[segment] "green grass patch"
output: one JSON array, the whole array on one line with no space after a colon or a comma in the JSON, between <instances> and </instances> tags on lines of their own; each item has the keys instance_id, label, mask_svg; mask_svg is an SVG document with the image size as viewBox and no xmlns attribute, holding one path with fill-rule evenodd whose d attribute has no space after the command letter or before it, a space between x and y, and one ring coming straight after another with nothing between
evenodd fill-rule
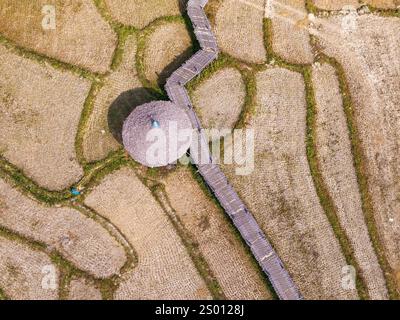
<instances>
[{"instance_id":1,"label":"green grass patch","mask_svg":"<svg viewBox=\"0 0 400 320\"><path fill-rule=\"evenodd\" d=\"M244 104L243 106L237 122L235 125L235 129L240 129L246 127L250 121L252 116L255 115L257 102L256 104L257 87L256 84L256 79L253 72L249 72L248 70L241 71L243 80L245 84L246 94Z\"/></svg>"},{"instance_id":2,"label":"green grass patch","mask_svg":"<svg viewBox=\"0 0 400 320\"><path fill-rule=\"evenodd\" d=\"M370 12L378 15L384 17L395 17L400 18L400 9L389 9L377 8L373 6L369 5L368 6L368 10L369 8Z\"/></svg>"},{"instance_id":3,"label":"green grass patch","mask_svg":"<svg viewBox=\"0 0 400 320\"><path fill-rule=\"evenodd\" d=\"M85 167L86 163L86 160L84 156L83 147L83 143L86 130L88 122L94 107L94 103L97 94L104 85L104 80L102 77L101 80L92 83L91 87L87 96L85 100L83 108L79 122L78 127L77 133L75 139L75 150L78 162L81 166Z\"/></svg>"},{"instance_id":4,"label":"green grass patch","mask_svg":"<svg viewBox=\"0 0 400 320\"><path fill-rule=\"evenodd\" d=\"M3 290L0 288L0 300L8 300L8 298L5 294Z\"/></svg>"},{"instance_id":5,"label":"green grass patch","mask_svg":"<svg viewBox=\"0 0 400 320\"><path fill-rule=\"evenodd\" d=\"M88 164L85 167L85 175L77 184L78 188L83 189L91 189L95 186L98 185L105 176L114 172L125 166L129 163L129 157L122 148L118 150L111 152L105 159ZM82 199L84 195L78 197L78 201Z\"/></svg>"},{"instance_id":6,"label":"green grass patch","mask_svg":"<svg viewBox=\"0 0 400 320\"><path fill-rule=\"evenodd\" d=\"M223 2L222 0L209 0L206 7L204 8L205 10L205 12L212 26L215 26L216 18L217 13L219 9Z\"/></svg>"},{"instance_id":7,"label":"green grass patch","mask_svg":"<svg viewBox=\"0 0 400 320\"><path fill-rule=\"evenodd\" d=\"M321 9L316 6L315 5L313 1L314 0L305 0L305 7L308 13L312 13L313 14L316 16L323 12L329 12L329 11Z\"/></svg>"},{"instance_id":8,"label":"green grass patch","mask_svg":"<svg viewBox=\"0 0 400 320\"><path fill-rule=\"evenodd\" d=\"M52 191L39 186L32 180L25 175L22 170L13 165L6 160L0 156L0 177L4 178L9 179L17 186L20 191L26 192L35 197L38 201L43 202L50 205L72 198L68 188L62 191Z\"/></svg>"},{"instance_id":9,"label":"green grass patch","mask_svg":"<svg viewBox=\"0 0 400 320\"><path fill-rule=\"evenodd\" d=\"M43 188L25 175L24 172L12 164L2 157L0 157L0 177L1 177L9 181L22 192L32 196L37 200L50 206L60 203L66 202L74 198L77 200L81 199L83 195L75 197L70 193L71 186L61 191L54 191ZM84 168L85 173L81 180L73 185L74 186L80 189L86 189L91 187L102 179L106 175L120 168L129 162L129 157L121 148L120 150L113 152L105 159L94 163L86 164Z\"/></svg>"},{"instance_id":10,"label":"green grass patch","mask_svg":"<svg viewBox=\"0 0 400 320\"><path fill-rule=\"evenodd\" d=\"M111 64L111 71L115 71L121 63L123 57L126 40L131 36L133 36L137 34L137 32L135 28L124 26L120 26L122 27L115 27L117 33L118 41L116 49L115 49Z\"/></svg>"},{"instance_id":11,"label":"green grass patch","mask_svg":"<svg viewBox=\"0 0 400 320\"><path fill-rule=\"evenodd\" d=\"M259 65L255 65L244 63L224 53L220 53L218 59L214 61L200 74L186 85L189 96L193 96L194 92L201 84L209 79L219 71L226 68L234 68L240 72L245 86L246 94L244 103L238 120L234 127L238 129L246 126L252 115L254 115L256 108L256 84L254 74L255 71L262 69ZM201 110L197 110L196 112L201 115Z\"/></svg>"}]
</instances>

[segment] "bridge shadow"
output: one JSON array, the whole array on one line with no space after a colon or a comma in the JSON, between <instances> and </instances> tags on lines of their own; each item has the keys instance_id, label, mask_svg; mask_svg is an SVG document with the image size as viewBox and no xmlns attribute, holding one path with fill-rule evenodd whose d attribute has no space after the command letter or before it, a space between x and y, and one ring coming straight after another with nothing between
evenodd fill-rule
<instances>
[{"instance_id":1,"label":"bridge shadow","mask_svg":"<svg viewBox=\"0 0 400 320\"><path fill-rule=\"evenodd\" d=\"M187 60L191 57L194 53L193 47L191 46L183 52L175 57L161 72L157 74L157 79L158 77L157 83L160 88L163 88L169 76L177 69Z\"/></svg>"},{"instance_id":2,"label":"bridge shadow","mask_svg":"<svg viewBox=\"0 0 400 320\"><path fill-rule=\"evenodd\" d=\"M160 94L154 90L147 88L138 88L130 90L121 93L111 104L109 108L107 118L109 130L117 141L122 144L122 129L124 121L135 108L140 105L154 100L160 100Z\"/></svg>"},{"instance_id":3,"label":"bridge shadow","mask_svg":"<svg viewBox=\"0 0 400 320\"><path fill-rule=\"evenodd\" d=\"M174 60L169 63L159 74L157 74L158 78L157 83L160 88L164 86L168 77L186 61L195 53L201 48L198 43L195 35L193 29L192 23L188 15L186 10L187 0L179 0L180 13L183 18L185 26L187 30L191 40L191 44L189 48L188 48L183 52L174 58Z\"/></svg>"}]
</instances>

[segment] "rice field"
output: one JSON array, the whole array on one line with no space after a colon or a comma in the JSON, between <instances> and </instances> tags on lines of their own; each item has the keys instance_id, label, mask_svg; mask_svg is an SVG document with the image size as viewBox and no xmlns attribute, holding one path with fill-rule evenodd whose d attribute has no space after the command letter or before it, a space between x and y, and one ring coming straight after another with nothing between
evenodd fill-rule
<instances>
[{"instance_id":1,"label":"rice field","mask_svg":"<svg viewBox=\"0 0 400 320\"><path fill-rule=\"evenodd\" d=\"M125 274L115 295L115 299L204 299L211 298L208 290L196 269L171 223L159 204L153 197L150 191L138 178L132 170L124 168L106 177L99 186L94 189L86 198L85 203L107 218L123 232L137 253L139 262L133 270Z\"/></svg>"},{"instance_id":2,"label":"rice field","mask_svg":"<svg viewBox=\"0 0 400 320\"><path fill-rule=\"evenodd\" d=\"M67 71L57 70L48 65L38 64L34 61L19 56L10 50L0 45L0 119L0 152L6 159L22 169L25 174L42 186L49 189L58 190L65 188L81 178L83 173L75 153L75 137L84 103L90 87L90 82Z\"/></svg>"},{"instance_id":3,"label":"rice field","mask_svg":"<svg viewBox=\"0 0 400 320\"><path fill-rule=\"evenodd\" d=\"M384 248L384 252L380 252L388 261L394 276L399 269L399 235L400 203L398 196L400 190L397 153L399 154L398 136L399 128L398 114L399 88L398 76L400 47L397 39L400 29L400 22L395 18L385 18L372 15L362 15L357 18L355 28L352 32L342 32L341 17L333 17L326 21L320 21L321 29L314 34L319 38L321 47L324 53L335 58L343 67L354 107L354 120L359 132L360 143L365 168L363 173L368 180L368 194L371 200L372 210L369 220L376 228L376 232L373 236L378 237Z\"/></svg>"},{"instance_id":4,"label":"rice field","mask_svg":"<svg viewBox=\"0 0 400 320\"><path fill-rule=\"evenodd\" d=\"M238 239L233 228L230 225L229 218L223 216L225 213L221 211L211 199L209 199L193 177L191 172L186 168L182 168L177 171L168 175L165 181L165 190L171 205L175 211L178 218L190 233L196 242L216 277L227 299L271 299L271 294L260 272L257 270L256 263L244 249L242 244Z\"/></svg>"},{"instance_id":5,"label":"rice field","mask_svg":"<svg viewBox=\"0 0 400 320\"><path fill-rule=\"evenodd\" d=\"M201 118L203 127L209 129L233 129L238 120L244 104L246 93L245 84L239 71L233 68L226 68L218 71L195 88L192 93L193 104L197 112Z\"/></svg>"},{"instance_id":6,"label":"rice field","mask_svg":"<svg viewBox=\"0 0 400 320\"><path fill-rule=\"evenodd\" d=\"M266 17L272 21L272 48L277 55L283 58L287 62L299 64L308 64L313 62L314 57L311 49L309 33L307 29L309 22L305 5L304 0L281 0L277 1L272 1L269 6L266 6Z\"/></svg>"},{"instance_id":7,"label":"rice field","mask_svg":"<svg viewBox=\"0 0 400 320\"><path fill-rule=\"evenodd\" d=\"M156 19L166 16L174 16L180 14L180 0L104 0L105 3L112 17L119 22L127 25L131 25L140 29L143 28ZM132 14L133 11L136 14Z\"/></svg>"},{"instance_id":8,"label":"rice field","mask_svg":"<svg viewBox=\"0 0 400 320\"><path fill-rule=\"evenodd\" d=\"M306 127L306 106L304 82L301 74L281 68L272 68L257 74L257 99L258 107L249 127L255 130L255 167L253 172L246 176L235 176L233 166L225 166L224 169L233 185L243 199L274 246L305 299L357 299L357 292L353 290L344 290L341 286L341 270L346 264L343 254L317 196L307 161L305 141Z\"/></svg>"},{"instance_id":9,"label":"rice field","mask_svg":"<svg viewBox=\"0 0 400 320\"><path fill-rule=\"evenodd\" d=\"M370 239L365 221L357 179L353 164L353 160L346 119L343 107L339 84L334 68L327 64L319 65L313 67L313 82L315 90L317 110L316 123L317 156L319 160L321 173L328 187L334 202L340 222L349 237L355 256L359 263L371 299L387 299L388 296L384 277Z\"/></svg>"},{"instance_id":10,"label":"rice field","mask_svg":"<svg viewBox=\"0 0 400 320\"><path fill-rule=\"evenodd\" d=\"M263 36L264 0L255 0L250 3L249 2L234 0L223 0L219 6L215 16L215 22L214 31L221 51L225 52L234 57L241 60L252 63L263 63L266 59L266 52L263 41Z\"/></svg>"},{"instance_id":11,"label":"rice field","mask_svg":"<svg viewBox=\"0 0 400 320\"><path fill-rule=\"evenodd\" d=\"M0 218L0 225L25 237L45 244L50 251L56 250L66 259L70 261L78 268L100 278L106 278L118 273L126 261L125 249L99 224L75 209L64 207L48 207L28 198L5 182L0 179L0 199L2 211Z\"/></svg>"},{"instance_id":12,"label":"rice field","mask_svg":"<svg viewBox=\"0 0 400 320\"><path fill-rule=\"evenodd\" d=\"M0 33L20 46L44 55L57 59L62 62L77 66L95 72L103 73L109 70L113 53L117 43L117 37L110 26L102 18L92 0L70 0L66 1L56 0L49 1L45 0L24 1L2 0L0 4Z\"/></svg>"},{"instance_id":13,"label":"rice field","mask_svg":"<svg viewBox=\"0 0 400 320\"><path fill-rule=\"evenodd\" d=\"M16 242L0 236L0 285L8 299L23 300L54 300L58 298L58 273L57 268L53 265L51 260L45 253L31 249L29 246ZM48 280L44 277L50 273L46 273L48 269L54 271L54 277Z\"/></svg>"},{"instance_id":14,"label":"rice field","mask_svg":"<svg viewBox=\"0 0 400 320\"><path fill-rule=\"evenodd\" d=\"M184 8L180 0L36 0L28 3L4 0L0 4L0 257L0 298L93 300L108 299L273 299L274 293L230 221L192 169L173 165L159 170L147 169L133 162L121 149L122 122L136 106L154 100L167 99L163 86L166 78L190 56L198 44L193 41L189 23L183 18ZM367 296L371 299L396 298L396 290L400 293L400 203L399 144L400 58L398 0L339 1L261 0L211 0L206 9L221 52L218 58L189 88L196 112L205 128L231 129L238 125L253 129L255 136L255 169L247 176L235 175L235 165L224 165L223 170L260 225L305 299L359 299ZM343 286L343 271L350 262L356 264L361 287L349 288ZM54 5L56 11L55 30L43 28L43 5ZM44 269L54 266L56 289L43 288ZM329 197L336 220L332 220L324 196ZM72 198L71 187L78 185L83 194ZM348 4L360 10L350 12L342 9Z\"/></svg>"},{"instance_id":15,"label":"rice field","mask_svg":"<svg viewBox=\"0 0 400 320\"><path fill-rule=\"evenodd\" d=\"M100 290L93 285L94 284L88 283L85 279L77 278L76 279L72 279L69 285L69 291L68 300L102 300L102 296Z\"/></svg>"},{"instance_id":16,"label":"rice field","mask_svg":"<svg viewBox=\"0 0 400 320\"><path fill-rule=\"evenodd\" d=\"M104 158L111 152L120 148L122 139L121 135L123 122L135 106L139 105L149 98L148 94L143 88L138 76L136 67L134 63L137 50L137 41L135 35L131 35L125 41L121 61L114 71L104 79L103 84L93 98L92 109L88 117L87 122L83 130L82 147L83 156L87 162L91 162L100 160Z\"/></svg>"}]
</instances>

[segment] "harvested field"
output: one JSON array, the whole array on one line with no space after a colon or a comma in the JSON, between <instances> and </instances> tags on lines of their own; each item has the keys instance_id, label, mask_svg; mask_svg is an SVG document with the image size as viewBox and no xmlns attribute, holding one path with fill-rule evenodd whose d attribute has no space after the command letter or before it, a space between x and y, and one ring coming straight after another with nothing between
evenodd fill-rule
<instances>
[{"instance_id":1,"label":"harvested field","mask_svg":"<svg viewBox=\"0 0 400 320\"><path fill-rule=\"evenodd\" d=\"M226 68L219 71L198 86L194 91L192 95L193 99L193 103L197 113L201 116L202 124L204 128L233 129L238 120L245 100L246 92L245 86L240 72L232 68Z\"/></svg>"},{"instance_id":2,"label":"harvested field","mask_svg":"<svg viewBox=\"0 0 400 320\"><path fill-rule=\"evenodd\" d=\"M333 0L335 1L329 0L313 0L314 5L319 8L325 10L341 10L343 7L348 6L352 6L355 8L359 7L361 5L359 1L357 0Z\"/></svg>"},{"instance_id":3,"label":"harvested field","mask_svg":"<svg viewBox=\"0 0 400 320\"><path fill-rule=\"evenodd\" d=\"M193 54L190 35L184 23L178 22L173 22L171 23L166 23L159 26L148 36L144 53L145 76L150 82L155 83L164 84L169 75L174 71Z\"/></svg>"},{"instance_id":4,"label":"harvested field","mask_svg":"<svg viewBox=\"0 0 400 320\"><path fill-rule=\"evenodd\" d=\"M124 249L117 243L107 231L92 219L87 217L78 211L70 208L52 208L43 206L32 200L26 197L2 180L0 180L0 200L2 211L0 218L0 225L31 239L45 243L51 249L55 249L61 253L65 259L71 261L74 265L80 269L88 272L99 278L105 278L114 274L118 274L120 269L124 264L126 260Z\"/></svg>"},{"instance_id":5,"label":"harvested field","mask_svg":"<svg viewBox=\"0 0 400 320\"><path fill-rule=\"evenodd\" d=\"M307 30L308 24L307 13L303 0L281 0L277 1L272 1L271 4L266 6L266 17L270 18L272 22L272 46L275 53L287 61L292 63L305 64L313 62L313 55L311 49L309 34Z\"/></svg>"},{"instance_id":6,"label":"harvested field","mask_svg":"<svg viewBox=\"0 0 400 320\"><path fill-rule=\"evenodd\" d=\"M246 1L232 0L224 0L218 9L215 19L215 25L214 30L220 49L236 58L253 63L263 63L266 59L266 51L264 45L263 21L264 11L264 4L265 0L254 0L250 2Z\"/></svg>"},{"instance_id":7,"label":"harvested field","mask_svg":"<svg viewBox=\"0 0 400 320\"><path fill-rule=\"evenodd\" d=\"M353 160L346 119L342 103L342 98L339 89L339 83L334 68L327 64L313 66L313 82L315 90L317 107L316 118L316 126L317 155L320 165L321 173L329 190L337 211L338 218L349 239L354 251L354 255L361 269L371 299L388 299L387 292L383 275L370 239L365 221L356 175L353 165Z\"/></svg>"},{"instance_id":8,"label":"harvested field","mask_svg":"<svg viewBox=\"0 0 400 320\"><path fill-rule=\"evenodd\" d=\"M219 283L227 299L270 299L271 296L261 275L255 268L256 262L251 260L251 256L244 251L243 245L233 233L233 229L229 225L229 220L223 218L224 214L211 199L207 197L187 168L182 168L175 172L170 174L165 181L166 192L173 208L175 209L177 216L198 244L200 250L209 264Z\"/></svg>"},{"instance_id":9,"label":"harvested field","mask_svg":"<svg viewBox=\"0 0 400 320\"><path fill-rule=\"evenodd\" d=\"M89 283L84 279L80 278L82 279L75 279L71 280L69 287L68 301L69 300L102 300L102 298L100 290L93 285L94 284Z\"/></svg>"},{"instance_id":10,"label":"harvested field","mask_svg":"<svg viewBox=\"0 0 400 320\"><path fill-rule=\"evenodd\" d=\"M398 38L400 31L400 21L396 18L385 18L372 15L364 15L357 18L356 28L352 33L341 30L341 17L335 17L319 22L321 26L319 31L313 31L320 40L322 48L327 55L335 57L344 68L354 106L354 116L358 129L364 156L365 173L368 177L368 186L372 202L374 218L384 250L390 265L395 271L400 269L400 171L400 161L398 157L400 153L400 120L399 116L400 86L400 63L398 58L400 54L400 45Z\"/></svg>"},{"instance_id":11,"label":"harvested field","mask_svg":"<svg viewBox=\"0 0 400 320\"><path fill-rule=\"evenodd\" d=\"M376 8L389 9L394 9L400 6L400 0L367 0L363 1L353 0L334 0L336 1L328 0L313 0L314 5L320 9L329 10L340 10L347 6L351 6L355 8L360 7L363 3L371 5Z\"/></svg>"},{"instance_id":12,"label":"harvested field","mask_svg":"<svg viewBox=\"0 0 400 320\"><path fill-rule=\"evenodd\" d=\"M71 64L77 65L95 72L103 72L108 71L116 44L116 36L110 27L101 17L92 1L88 0L69 0L65 1L55 0L16 1L12 0L2 0L0 4L0 33L22 46ZM55 29L44 29L41 23L47 21L45 16L42 12L47 4L55 7Z\"/></svg>"},{"instance_id":13,"label":"harvested field","mask_svg":"<svg viewBox=\"0 0 400 320\"><path fill-rule=\"evenodd\" d=\"M165 16L180 15L180 0L105 0L105 2L114 19L124 24L134 26L138 28L143 28L151 22L158 18Z\"/></svg>"},{"instance_id":14,"label":"harvested field","mask_svg":"<svg viewBox=\"0 0 400 320\"><path fill-rule=\"evenodd\" d=\"M148 93L143 89L137 75L137 71L134 64L137 46L135 35L127 38L124 48L124 53L120 64L113 73L106 77L104 84L94 99L93 105L93 109L89 117L83 138L83 155L86 160L90 162L104 158L112 151L117 150L120 146L122 126L123 120L127 117L134 107L141 104L149 99Z\"/></svg>"},{"instance_id":15,"label":"harvested field","mask_svg":"<svg viewBox=\"0 0 400 320\"><path fill-rule=\"evenodd\" d=\"M125 275L115 297L117 299L202 299L211 297L204 282L200 277L173 226L158 203L153 197L149 189L143 185L132 170L128 168L124 168L106 177L101 184L94 189L86 198L85 203L99 212L117 226L133 246L138 256L139 262L137 267Z\"/></svg>"},{"instance_id":16,"label":"harvested field","mask_svg":"<svg viewBox=\"0 0 400 320\"><path fill-rule=\"evenodd\" d=\"M344 290L341 286L342 268L346 263L338 242L319 202L312 179L306 154L306 118L305 89L302 75L285 69L275 68L257 74L257 95L258 109L250 124L255 132L255 171L247 176L236 176L232 167L224 167L230 180L271 241L305 299L357 299L357 290Z\"/></svg>"},{"instance_id":17,"label":"harvested field","mask_svg":"<svg viewBox=\"0 0 400 320\"><path fill-rule=\"evenodd\" d=\"M40 65L34 62L15 55L0 45L0 109L0 153L8 160L23 170L25 174L42 186L51 189L62 189L77 181L83 173L75 155L74 140L84 102L89 90L90 83L67 72L62 72L45 65Z\"/></svg>"},{"instance_id":18,"label":"harvested field","mask_svg":"<svg viewBox=\"0 0 400 320\"><path fill-rule=\"evenodd\" d=\"M398 0L366 0L365 2L368 4L372 5L373 7L387 9L392 9L399 8L400 6L400 1Z\"/></svg>"},{"instance_id":19,"label":"harvested field","mask_svg":"<svg viewBox=\"0 0 400 320\"><path fill-rule=\"evenodd\" d=\"M14 300L53 300L58 298L58 287L52 289L42 285L47 283L44 278L48 273L46 268L50 266L57 272L55 275L55 284L58 285L58 271L52 264L51 259L45 254L39 251L34 250L23 244L0 237L0 286L7 297Z\"/></svg>"}]
</instances>

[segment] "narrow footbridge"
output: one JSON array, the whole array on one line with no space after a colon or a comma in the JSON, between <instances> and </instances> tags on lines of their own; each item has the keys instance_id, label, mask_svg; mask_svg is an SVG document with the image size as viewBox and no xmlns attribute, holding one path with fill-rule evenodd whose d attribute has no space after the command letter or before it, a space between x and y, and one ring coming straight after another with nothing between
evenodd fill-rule
<instances>
[{"instance_id":1,"label":"narrow footbridge","mask_svg":"<svg viewBox=\"0 0 400 320\"><path fill-rule=\"evenodd\" d=\"M261 267L266 274L280 299L289 300L298 300L302 298L295 284L283 265L279 257L266 238L263 232L254 218L228 181L226 177L217 164L213 162L206 138L203 133L201 124L195 112L185 87L188 82L198 75L213 61L218 58L218 49L217 42L203 8L209 0L188 0L187 11L193 25L195 34L201 49L188 60L168 78L165 87L167 93L172 102L186 110L194 128L198 130L197 150L191 150L191 156L196 164L201 175L235 225Z\"/></svg>"}]
</instances>

